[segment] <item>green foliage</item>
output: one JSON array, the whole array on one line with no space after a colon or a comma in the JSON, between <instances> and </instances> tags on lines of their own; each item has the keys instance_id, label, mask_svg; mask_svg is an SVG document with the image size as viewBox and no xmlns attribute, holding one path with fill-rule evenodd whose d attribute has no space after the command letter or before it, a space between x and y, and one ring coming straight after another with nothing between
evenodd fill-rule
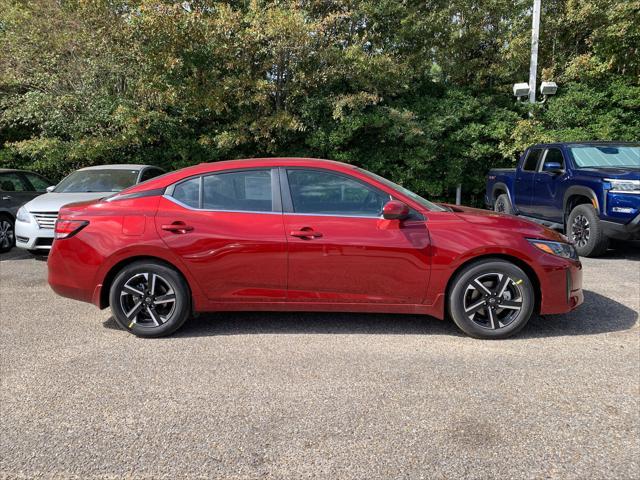
<instances>
[{"instance_id":1,"label":"green foliage","mask_svg":"<svg viewBox=\"0 0 640 480\"><path fill-rule=\"evenodd\" d=\"M424 2L400 2L393 0L245 0L241 1L95 0L0 0L0 157L0 166L28 167L55 179L80 166L104 163L150 163L173 169L205 161L258 156L316 156L354 163L391 178L434 199L450 200L456 184L462 183L466 202L480 204L487 169L512 164L518 153L530 143L547 140L615 139L637 141L640 130L639 1L568 0L543 3L540 67L543 77L560 83L559 95L529 112L528 105L515 103L510 94L511 83L528 78L531 0L428 0Z\"/></svg>"}]
</instances>

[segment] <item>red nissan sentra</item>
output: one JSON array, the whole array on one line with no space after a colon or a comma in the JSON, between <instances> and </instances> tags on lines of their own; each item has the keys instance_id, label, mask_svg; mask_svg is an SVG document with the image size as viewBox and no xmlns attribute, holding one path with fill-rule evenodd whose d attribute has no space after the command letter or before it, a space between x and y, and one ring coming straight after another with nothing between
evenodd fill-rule
<instances>
[{"instance_id":1,"label":"red nissan sentra","mask_svg":"<svg viewBox=\"0 0 640 480\"><path fill-rule=\"evenodd\" d=\"M55 238L48 262L50 286L60 295L95 304L101 309L110 306L117 321L130 332L145 337L168 335L178 329L193 312L220 311L329 311L425 314L441 319L450 316L465 333L478 338L504 338L522 329L533 313L552 314L568 312L583 302L581 265L574 248L565 237L549 229L515 217L470 208L437 205L392 182L354 166L326 160L293 158L273 158L217 162L190 167L158 177L101 200L74 204L62 208L55 229Z\"/></svg>"}]
</instances>

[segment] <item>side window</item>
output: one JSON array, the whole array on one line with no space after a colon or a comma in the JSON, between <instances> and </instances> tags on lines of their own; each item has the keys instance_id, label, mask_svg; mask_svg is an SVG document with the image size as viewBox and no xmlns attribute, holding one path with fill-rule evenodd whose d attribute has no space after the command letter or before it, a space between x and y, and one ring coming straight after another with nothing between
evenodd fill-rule
<instances>
[{"instance_id":1,"label":"side window","mask_svg":"<svg viewBox=\"0 0 640 480\"><path fill-rule=\"evenodd\" d=\"M177 200L193 208L199 208L200 204L200 177L196 177L187 180L175 185L172 196Z\"/></svg>"},{"instance_id":2,"label":"side window","mask_svg":"<svg viewBox=\"0 0 640 480\"><path fill-rule=\"evenodd\" d=\"M147 168L142 174L140 178L140 183L151 179L160 175L165 172L161 170L156 168Z\"/></svg>"},{"instance_id":3,"label":"side window","mask_svg":"<svg viewBox=\"0 0 640 480\"><path fill-rule=\"evenodd\" d=\"M389 195L365 184L345 176L317 170L295 169L288 169L287 174L294 210L297 213L364 216L376 217L380 215L384 204L391 199Z\"/></svg>"},{"instance_id":4,"label":"side window","mask_svg":"<svg viewBox=\"0 0 640 480\"><path fill-rule=\"evenodd\" d=\"M560 149L553 148L548 149L544 160L546 165L547 162L555 162L560 164L564 170L565 164L564 160L563 155Z\"/></svg>"},{"instance_id":5,"label":"side window","mask_svg":"<svg viewBox=\"0 0 640 480\"><path fill-rule=\"evenodd\" d=\"M203 177L203 197L202 208L212 210L228 210L239 211L272 212L271 170L248 170L235 172L213 174Z\"/></svg>"},{"instance_id":6,"label":"side window","mask_svg":"<svg viewBox=\"0 0 640 480\"><path fill-rule=\"evenodd\" d=\"M53 184L46 179L38 175L31 173L24 173L24 175L34 188L35 190L40 192L47 190L45 189Z\"/></svg>"},{"instance_id":7,"label":"side window","mask_svg":"<svg viewBox=\"0 0 640 480\"><path fill-rule=\"evenodd\" d=\"M30 189L23 181L18 174L14 173L7 173L3 174L0 174L0 190L8 192L12 192L13 191L17 192L30 191Z\"/></svg>"},{"instance_id":8,"label":"side window","mask_svg":"<svg viewBox=\"0 0 640 480\"><path fill-rule=\"evenodd\" d=\"M521 170L531 171L535 171L537 167L538 162L540 158L542 150L538 149L530 150L524 163Z\"/></svg>"}]
</instances>

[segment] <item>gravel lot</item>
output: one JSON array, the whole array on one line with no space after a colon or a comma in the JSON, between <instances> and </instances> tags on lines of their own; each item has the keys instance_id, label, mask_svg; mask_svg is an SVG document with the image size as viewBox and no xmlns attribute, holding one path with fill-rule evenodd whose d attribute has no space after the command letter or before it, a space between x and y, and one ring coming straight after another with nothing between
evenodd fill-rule
<instances>
[{"instance_id":1,"label":"gravel lot","mask_svg":"<svg viewBox=\"0 0 640 480\"><path fill-rule=\"evenodd\" d=\"M0 478L62 477L93 478L351 478L523 478L628 479L640 477L640 342L638 320L640 301L640 248L629 246L602 259L585 259L585 304L572 314L533 319L516 339L489 342L465 338L448 322L414 316L334 314L212 314L192 320L171 339L140 340L119 329L108 311L55 296L46 283L46 263L15 250L0 257L0 373L1 377Z\"/></svg>"}]
</instances>

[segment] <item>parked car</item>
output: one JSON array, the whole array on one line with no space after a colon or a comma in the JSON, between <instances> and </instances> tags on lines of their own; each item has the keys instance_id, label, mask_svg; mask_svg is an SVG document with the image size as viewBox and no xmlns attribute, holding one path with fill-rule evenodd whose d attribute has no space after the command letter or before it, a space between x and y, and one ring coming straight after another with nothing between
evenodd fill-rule
<instances>
[{"instance_id":1,"label":"parked car","mask_svg":"<svg viewBox=\"0 0 640 480\"><path fill-rule=\"evenodd\" d=\"M8 252L15 244L15 220L16 214L20 206L45 192L47 187L52 183L49 180L38 174L28 171L12 169L0 169L0 252Z\"/></svg>"},{"instance_id":2,"label":"parked car","mask_svg":"<svg viewBox=\"0 0 640 480\"><path fill-rule=\"evenodd\" d=\"M83 168L71 173L55 186L49 186L46 193L30 201L18 210L15 224L16 246L33 252L42 251L48 251L51 247L54 236L54 227L60 208L64 205L75 202L98 199L113 194L138 183L146 181L164 173L163 169L148 165L102 165Z\"/></svg>"},{"instance_id":3,"label":"parked car","mask_svg":"<svg viewBox=\"0 0 640 480\"><path fill-rule=\"evenodd\" d=\"M325 160L277 158L219 162L186 168L128 189L109 198L69 205L61 209L48 262L48 282L57 294L111 308L116 319L124 328L139 336L150 337L171 334L194 312L241 310L383 312L426 314L442 319L448 312L461 329L473 337L502 338L521 330L535 310L545 314L569 312L583 301L581 266L574 247L561 235L538 224L477 209L437 205L398 185L355 166Z\"/></svg>"},{"instance_id":4,"label":"parked car","mask_svg":"<svg viewBox=\"0 0 640 480\"><path fill-rule=\"evenodd\" d=\"M491 169L488 175L485 201L488 207L496 211L523 216L562 231L574 242L580 255L587 256L597 256L606 251L610 239L632 240L640 238L640 143L596 142L539 144L526 149L515 169Z\"/></svg>"}]
</instances>

